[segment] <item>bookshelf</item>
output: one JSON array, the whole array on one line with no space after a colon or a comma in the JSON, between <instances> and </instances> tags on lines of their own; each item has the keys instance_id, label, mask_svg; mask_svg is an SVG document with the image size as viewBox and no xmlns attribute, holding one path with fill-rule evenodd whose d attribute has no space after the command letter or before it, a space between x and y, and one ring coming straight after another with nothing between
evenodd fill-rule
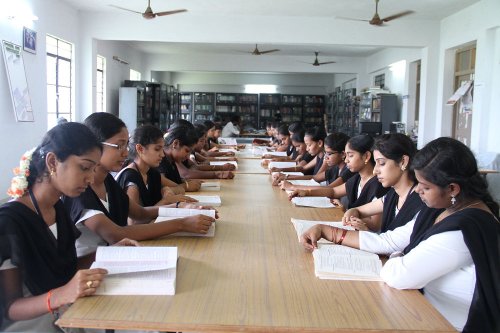
<instances>
[{"instance_id":1,"label":"bookshelf","mask_svg":"<svg viewBox=\"0 0 500 333\"><path fill-rule=\"evenodd\" d=\"M280 112L283 122L289 123L297 121L302 121L303 103L303 95L287 95L283 94L281 100Z\"/></svg>"},{"instance_id":2,"label":"bookshelf","mask_svg":"<svg viewBox=\"0 0 500 333\"><path fill-rule=\"evenodd\" d=\"M303 98L304 103L303 106L303 122L306 127L311 126L324 126L325 102L325 96L321 95L305 95Z\"/></svg>"},{"instance_id":3,"label":"bookshelf","mask_svg":"<svg viewBox=\"0 0 500 333\"><path fill-rule=\"evenodd\" d=\"M181 119L186 119L184 120L190 121L192 120L193 100L193 93L189 92L181 92L180 94L179 92L180 100L180 115Z\"/></svg>"},{"instance_id":4,"label":"bookshelf","mask_svg":"<svg viewBox=\"0 0 500 333\"><path fill-rule=\"evenodd\" d=\"M278 110L280 110L281 100L281 94L259 94L259 129L265 129L267 122L274 121Z\"/></svg>"},{"instance_id":5,"label":"bookshelf","mask_svg":"<svg viewBox=\"0 0 500 333\"><path fill-rule=\"evenodd\" d=\"M214 108L215 94L207 92L194 92L193 95L194 102L193 105L193 123L200 122L207 120L214 120Z\"/></svg>"},{"instance_id":6,"label":"bookshelf","mask_svg":"<svg viewBox=\"0 0 500 333\"><path fill-rule=\"evenodd\" d=\"M258 94L230 93L216 93L215 102L215 111L216 115L225 121L229 120L230 117L235 114L240 116L243 126L248 127L257 128L258 122Z\"/></svg>"}]
</instances>

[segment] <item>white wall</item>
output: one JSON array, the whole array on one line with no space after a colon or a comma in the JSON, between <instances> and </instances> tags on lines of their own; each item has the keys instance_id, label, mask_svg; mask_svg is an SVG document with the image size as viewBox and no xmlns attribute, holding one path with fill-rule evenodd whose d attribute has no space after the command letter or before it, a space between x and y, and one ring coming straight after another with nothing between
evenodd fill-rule
<instances>
[{"instance_id":1,"label":"white wall","mask_svg":"<svg viewBox=\"0 0 500 333\"><path fill-rule=\"evenodd\" d=\"M46 51L45 40L46 34L50 34L75 44L75 49L79 47L78 23L79 19L77 12L63 2L56 0L15 0L16 5L25 6L41 19L27 26L37 32L37 54L23 52L23 56L27 81L34 114L35 122L16 122L15 118L2 54L0 64L0 130L2 142L7 143L3 145L3 157L0 166L0 199L5 198L5 193L10 183L13 168L18 165L20 157L25 151L37 145L47 130L46 64ZM4 18L6 0L0 3L0 40L5 40L22 45L22 35L23 27L14 21Z\"/></svg>"}]
</instances>

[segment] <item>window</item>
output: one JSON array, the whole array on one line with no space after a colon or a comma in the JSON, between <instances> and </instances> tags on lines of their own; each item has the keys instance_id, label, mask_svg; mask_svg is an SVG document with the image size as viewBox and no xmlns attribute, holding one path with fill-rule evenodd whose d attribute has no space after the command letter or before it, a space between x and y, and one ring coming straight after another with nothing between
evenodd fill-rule
<instances>
[{"instance_id":1,"label":"window","mask_svg":"<svg viewBox=\"0 0 500 333\"><path fill-rule=\"evenodd\" d=\"M73 88L73 66L72 62L73 50L73 45L58 38L47 35L46 39L47 57L47 99L48 127L49 129L56 125L59 119L62 117L69 121L73 121L73 112L74 108L73 101L73 97L74 93Z\"/></svg>"},{"instance_id":2,"label":"window","mask_svg":"<svg viewBox=\"0 0 500 333\"><path fill-rule=\"evenodd\" d=\"M384 88L385 84L385 74L379 74L381 75L376 75L374 79L374 85L380 87L382 89Z\"/></svg>"},{"instance_id":3,"label":"window","mask_svg":"<svg viewBox=\"0 0 500 333\"><path fill-rule=\"evenodd\" d=\"M97 55L96 74L96 112L104 112L106 109L105 91L106 83L105 78L106 60L103 56Z\"/></svg>"},{"instance_id":4,"label":"window","mask_svg":"<svg viewBox=\"0 0 500 333\"><path fill-rule=\"evenodd\" d=\"M130 70L130 80L136 81L140 81L141 79L141 73L135 70L131 69Z\"/></svg>"}]
</instances>

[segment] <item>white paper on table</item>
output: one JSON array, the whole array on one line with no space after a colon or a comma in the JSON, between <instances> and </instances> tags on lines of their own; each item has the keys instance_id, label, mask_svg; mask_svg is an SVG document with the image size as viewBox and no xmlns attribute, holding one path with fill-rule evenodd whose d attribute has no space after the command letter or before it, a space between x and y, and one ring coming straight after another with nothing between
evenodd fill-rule
<instances>
[{"instance_id":1,"label":"white paper on table","mask_svg":"<svg viewBox=\"0 0 500 333\"><path fill-rule=\"evenodd\" d=\"M335 206L333 205L328 197L315 197L309 196L311 197L296 197L292 198L291 202L297 206L301 206L319 208L334 208Z\"/></svg>"},{"instance_id":2,"label":"white paper on table","mask_svg":"<svg viewBox=\"0 0 500 333\"><path fill-rule=\"evenodd\" d=\"M286 175L303 176L305 175L301 172L281 172L282 174ZM274 176L280 173L280 172L272 172L272 176Z\"/></svg>"},{"instance_id":3,"label":"white paper on table","mask_svg":"<svg viewBox=\"0 0 500 333\"><path fill-rule=\"evenodd\" d=\"M228 148L222 148L217 151L222 152L228 152L237 153L237 150Z\"/></svg>"},{"instance_id":4,"label":"white paper on table","mask_svg":"<svg viewBox=\"0 0 500 333\"><path fill-rule=\"evenodd\" d=\"M341 221L323 221L305 220L301 219L291 218L291 221L297 233L298 238L300 241L300 236L306 231L312 227L318 224L328 225L334 227L341 229L350 230L356 230L350 226L344 226ZM332 243L322 238L317 242L322 243Z\"/></svg>"},{"instance_id":5,"label":"white paper on table","mask_svg":"<svg viewBox=\"0 0 500 333\"><path fill-rule=\"evenodd\" d=\"M200 191L218 191L221 189L221 185L220 182L204 182L201 184Z\"/></svg>"},{"instance_id":6,"label":"white paper on table","mask_svg":"<svg viewBox=\"0 0 500 333\"><path fill-rule=\"evenodd\" d=\"M227 164L233 164L235 166L236 170L238 169L238 165L236 161L210 161L210 165L217 166L221 166Z\"/></svg>"},{"instance_id":7,"label":"white paper on table","mask_svg":"<svg viewBox=\"0 0 500 333\"><path fill-rule=\"evenodd\" d=\"M237 142L235 138L230 138L228 137L224 138L220 137L218 138L218 142L219 144L232 145L237 145Z\"/></svg>"},{"instance_id":8,"label":"white paper on table","mask_svg":"<svg viewBox=\"0 0 500 333\"><path fill-rule=\"evenodd\" d=\"M186 196L188 196L199 201L194 204L202 206L212 206L214 207L221 206L221 200L220 196L215 196L195 195L190 195L190 194Z\"/></svg>"},{"instance_id":9,"label":"white paper on table","mask_svg":"<svg viewBox=\"0 0 500 333\"><path fill-rule=\"evenodd\" d=\"M279 168L285 168L296 167L296 162L286 162L273 161L269 162L268 168L271 169L274 167Z\"/></svg>"},{"instance_id":10,"label":"white paper on table","mask_svg":"<svg viewBox=\"0 0 500 333\"><path fill-rule=\"evenodd\" d=\"M303 186L320 186L320 184L313 179L308 179L310 180L288 180L292 185Z\"/></svg>"}]
</instances>

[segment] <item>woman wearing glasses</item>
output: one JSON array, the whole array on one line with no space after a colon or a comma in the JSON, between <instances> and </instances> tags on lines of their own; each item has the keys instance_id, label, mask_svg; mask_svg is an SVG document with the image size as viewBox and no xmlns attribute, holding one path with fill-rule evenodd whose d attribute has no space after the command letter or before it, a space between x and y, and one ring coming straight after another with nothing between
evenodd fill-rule
<instances>
[{"instance_id":1,"label":"woman wearing glasses","mask_svg":"<svg viewBox=\"0 0 500 333\"><path fill-rule=\"evenodd\" d=\"M94 182L77 198L64 197L64 203L82 234L76 243L78 257L93 255L98 245L112 244L123 238L131 238L137 240L151 239L181 231L186 231L200 233L206 233L214 220L208 216L200 215L158 223L146 224L158 216L158 207L143 207L131 200L111 175L110 172L119 172L127 157L128 131L122 120L109 113L93 113L84 122L103 144L103 152L99 164L96 168ZM198 207L187 203L182 202L170 205L172 207ZM136 224L128 225L127 221L129 217Z\"/></svg>"}]
</instances>

